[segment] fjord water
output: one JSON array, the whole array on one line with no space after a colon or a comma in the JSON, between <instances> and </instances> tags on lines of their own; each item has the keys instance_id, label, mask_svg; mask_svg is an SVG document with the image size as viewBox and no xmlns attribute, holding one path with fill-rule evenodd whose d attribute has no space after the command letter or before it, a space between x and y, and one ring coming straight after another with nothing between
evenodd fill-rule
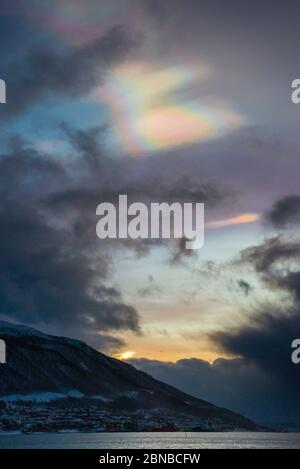
<instances>
[{"instance_id":1,"label":"fjord water","mask_svg":"<svg viewBox=\"0 0 300 469\"><path fill-rule=\"evenodd\" d=\"M12 448L16 449L21 448L64 448L68 449L75 448L112 449L196 449L214 448L218 449L257 448L300 448L300 433L265 433L243 432L221 433L217 432L213 433L186 433L181 432L171 433L152 433L66 433L44 434L13 434L0 436L0 448Z\"/></svg>"}]
</instances>

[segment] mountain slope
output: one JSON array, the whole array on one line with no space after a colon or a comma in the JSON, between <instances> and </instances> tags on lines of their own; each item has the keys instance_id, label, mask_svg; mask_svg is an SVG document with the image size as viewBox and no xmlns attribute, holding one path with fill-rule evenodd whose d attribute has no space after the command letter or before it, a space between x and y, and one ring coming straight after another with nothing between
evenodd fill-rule
<instances>
[{"instance_id":1,"label":"mountain slope","mask_svg":"<svg viewBox=\"0 0 300 469\"><path fill-rule=\"evenodd\" d=\"M215 419L230 428L240 428L259 431L260 427L251 421L237 414L186 394L153 378L149 375L136 369L131 365L105 355L96 351L81 341L66 338L47 335L25 326L16 325L0 321L0 338L5 340L7 349L7 363L0 365L0 399L9 400L12 396L25 399L28 395L37 395L43 393L52 393L66 397L71 395L80 397L102 399L103 403L115 409L129 410L144 409L168 409L174 412L189 414L205 419Z\"/></svg>"}]
</instances>

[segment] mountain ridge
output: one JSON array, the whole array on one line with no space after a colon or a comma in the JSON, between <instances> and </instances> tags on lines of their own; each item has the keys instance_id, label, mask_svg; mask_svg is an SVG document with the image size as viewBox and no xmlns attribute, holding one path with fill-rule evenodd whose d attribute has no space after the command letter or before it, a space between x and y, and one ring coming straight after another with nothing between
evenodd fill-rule
<instances>
[{"instance_id":1,"label":"mountain ridge","mask_svg":"<svg viewBox=\"0 0 300 469\"><path fill-rule=\"evenodd\" d=\"M191 415L203 420L218 421L229 428L241 428L247 430L261 430L260 426L248 419L227 409L220 408L206 401L198 399L183 392L154 378L146 373L138 370L131 364L115 359L95 350L80 340L61 337L45 334L27 326L0 321L0 338L6 341L7 353L7 363L0 366L1 379L0 384L0 400L43 400L43 393L46 399L69 398L97 399L105 405L118 411L135 412L141 409L164 409L168 412Z\"/></svg>"}]
</instances>

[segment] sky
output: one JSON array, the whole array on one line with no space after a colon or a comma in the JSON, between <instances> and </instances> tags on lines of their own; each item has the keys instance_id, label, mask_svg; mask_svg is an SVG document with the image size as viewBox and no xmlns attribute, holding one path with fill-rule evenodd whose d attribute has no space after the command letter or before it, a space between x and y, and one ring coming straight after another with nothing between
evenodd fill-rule
<instances>
[{"instance_id":1,"label":"sky","mask_svg":"<svg viewBox=\"0 0 300 469\"><path fill-rule=\"evenodd\" d=\"M0 8L1 36L0 75L7 85L7 103L0 106L1 144L0 159L0 319L23 323L50 333L79 338L105 353L130 362L139 368L194 395L242 413L261 422L281 422L300 426L299 368L291 363L291 343L300 329L300 241L299 140L300 108L291 101L291 81L298 77L299 2L292 0L286 5L279 1L197 0L76 0L70 1L2 0ZM192 253L183 249L180 240L99 240L96 235L96 206L102 202L116 202L118 194L127 194L130 201L154 202L203 202L205 206L205 247Z\"/></svg>"}]
</instances>

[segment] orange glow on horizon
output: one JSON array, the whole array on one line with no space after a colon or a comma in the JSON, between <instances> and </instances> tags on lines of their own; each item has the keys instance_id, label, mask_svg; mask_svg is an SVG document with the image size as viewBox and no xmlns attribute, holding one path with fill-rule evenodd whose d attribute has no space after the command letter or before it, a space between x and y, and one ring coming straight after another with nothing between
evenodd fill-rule
<instances>
[{"instance_id":1,"label":"orange glow on horizon","mask_svg":"<svg viewBox=\"0 0 300 469\"><path fill-rule=\"evenodd\" d=\"M194 341L187 342L184 340L180 340L169 337L168 341L163 341L158 337L150 337L142 339L138 337L130 337L130 344L134 349L127 350L123 352L113 354L112 356L117 359L124 361L134 359L143 359L155 360L174 363L182 359L190 359L194 358L211 363L222 356L228 358L229 356L208 343L203 338L203 348L196 347Z\"/></svg>"},{"instance_id":2,"label":"orange glow on horizon","mask_svg":"<svg viewBox=\"0 0 300 469\"><path fill-rule=\"evenodd\" d=\"M119 359L120 360L127 360L131 358L133 358L133 357L136 353L135 351L129 350L127 351L125 351L119 354L116 354L115 358Z\"/></svg>"}]
</instances>

